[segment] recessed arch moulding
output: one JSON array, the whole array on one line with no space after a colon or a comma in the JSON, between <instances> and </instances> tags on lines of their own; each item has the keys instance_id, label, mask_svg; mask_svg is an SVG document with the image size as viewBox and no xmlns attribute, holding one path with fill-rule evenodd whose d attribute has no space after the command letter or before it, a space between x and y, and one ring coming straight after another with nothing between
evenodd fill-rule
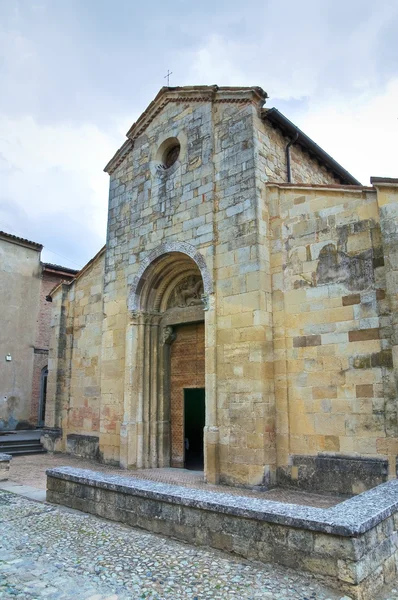
<instances>
[{"instance_id":1,"label":"recessed arch moulding","mask_svg":"<svg viewBox=\"0 0 398 600\"><path fill-rule=\"evenodd\" d=\"M162 288L159 290L152 282L152 289L148 289L150 285L150 280L156 273L161 271L160 265L164 266L166 263L173 264L175 272L181 267L183 262L187 263L189 258L195 264L201 275L203 282L203 288L204 296L206 297L213 293L213 289L212 280L203 255L199 252L192 245L182 242L166 242L150 252L142 262L138 271L134 278L130 288L128 303L128 307L130 311L148 310L150 300L148 296L152 294L152 298L156 295L158 303L160 301ZM158 278L159 282L163 279L162 285L165 285L166 277L162 277L161 274ZM171 252L175 257L168 257ZM205 298L205 303L207 303L207 298Z\"/></svg>"},{"instance_id":2,"label":"recessed arch moulding","mask_svg":"<svg viewBox=\"0 0 398 600\"><path fill-rule=\"evenodd\" d=\"M170 349L175 337L175 326L188 323L204 321L206 330L211 324L214 317L210 298L213 292L212 280L203 255L188 243L163 243L148 254L140 265L131 285L128 299L129 321L126 337L126 359L124 409L124 416L121 428L121 464L126 467L147 468L165 467L170 466L171 453L170 392ZM217 479L214 443L206 444L207 430L211 430L211 441L215 435L214 409L215 393L206 379L205 473L208 480L213 482ZM206 374L215 370L206 357ZM210 344L213 337L206 334L206 338ZM212 358L215 353L208 353Z\"/></svg>"}]
</instances>

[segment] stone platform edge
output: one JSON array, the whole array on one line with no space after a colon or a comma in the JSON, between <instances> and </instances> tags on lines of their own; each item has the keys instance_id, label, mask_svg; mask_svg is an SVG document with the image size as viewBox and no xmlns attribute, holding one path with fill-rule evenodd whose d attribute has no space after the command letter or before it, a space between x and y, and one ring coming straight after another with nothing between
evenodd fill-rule
<instances>
[{"instance_id":1,"label":"stone platform edge","mask_svg":"<svg viewBox=\"0 0 398 600\"><path fill-rule=\"evenodd\" d=\"M12 455L5 453L0 453L0 481L7 481L8 479L10 464L11 458L12 460Z\"/></svg>"},{"instance_id":2,"label":"stone platform edge","mask_svg":"<svg viewBox=\"0 0 398 600\"><path fill-rule=\"evenodd\" d=\"M242 496L237 496L157 482L135 479L68 467L47 470L47 501L63 505L101 517L187 542L232 553L250 560L279 564L301 571L306 571L357 600L373 600L384 583L390 583L398 574L398 480L391 481L328 509L314 508Z\"/></svg>"},{"instance_id":3,"label":"stone platform edge","mask_svg":"<svg viewBox=\"0 0 398 600\"><path fill-rule=\"evenodd\" d=\"M398 511L398 480L393 480L340 503L331 508L317 508L243 496L228 495L228 491L221 493L198 489L192 489L181 486L100 473L95 471L70 467L60 467L45 471L47 476L83 484L85 485L180 505L253 519L336 535L351 537L365 533Z\"/></svg>"}]
</instances>

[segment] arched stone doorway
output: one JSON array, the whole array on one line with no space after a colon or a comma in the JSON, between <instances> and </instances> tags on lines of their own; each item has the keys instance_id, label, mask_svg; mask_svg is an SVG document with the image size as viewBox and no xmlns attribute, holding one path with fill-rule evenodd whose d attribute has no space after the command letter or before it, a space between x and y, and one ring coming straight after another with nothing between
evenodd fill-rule
<instances>
[{"instance_id":1,"label":"arched stone doorway","mask_svg":"<svg viewBox=\"0 0 398 600\"><path fill-rule=\"evenodd\" d=\"M129 303L129 321L126 337L126 361L124 407L124 418L121 427L121 464L126 467L149 468L176 466L184 466L185 442L183 431L184 424L171 421L181 407L181 393L186 389L205 389L204 338L210 322L209 297L212 293L211 282L203 257L187 244L172 245L167 243L154 251L143 262L130 290ZM198 369L193 380L192 373L184 373L183 361L180 381L176 382L171 369L172 344L180 338L189 337L189 327L198 337L192 346L186 346L186 354L202 345L203 349L202 372ZM209 427L214 430L212 423L211 400L213 396L210 389L210 407L208 403L206 389L206 420L204 450L205 471L209 456L207 440ZM180 405L178 411L171 398L172 384L179 397ZM190 369L196 359L196 355L192 357Z\"/></svg>"}]
</instances>

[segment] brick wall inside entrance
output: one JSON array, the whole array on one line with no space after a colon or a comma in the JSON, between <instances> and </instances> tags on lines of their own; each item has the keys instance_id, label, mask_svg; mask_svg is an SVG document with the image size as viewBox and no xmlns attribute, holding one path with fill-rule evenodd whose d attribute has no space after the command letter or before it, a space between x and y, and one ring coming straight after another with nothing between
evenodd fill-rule
<instances>
[{"instance_id":1,"label":"brick wall inside entrance","mask_svg":"<svg viewBox=\"0 0 398 600\"><path fill-rule=\"evenodd\" d=\"M171 347L170 374L171 420L171 467L184 467L184 388L205 388L204 323L179 326L175 330L176 338Z\"/></svg>"}]
</instances>

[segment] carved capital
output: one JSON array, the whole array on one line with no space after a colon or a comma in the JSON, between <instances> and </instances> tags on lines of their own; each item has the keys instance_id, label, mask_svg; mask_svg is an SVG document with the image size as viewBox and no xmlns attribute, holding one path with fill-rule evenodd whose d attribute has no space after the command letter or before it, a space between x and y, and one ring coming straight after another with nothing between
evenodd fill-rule
<instances>
[{"instance_id":1,"label":"carved capital","mask_svg":"<svg viewBox=\"0 0 398 600\"><path fill-rule=\"evenodd\" d=\"M159 325L161 318L162 314L156 312L132 311L130 311L130 323L137 325L141 324L146 325L155 325L155 326Z\"/></svg>"},{"instance_id":2,"label":"carved capital","mask_svg":"<svg viewBox=\"0 0 398 600\"><path fill-rule=\"evenodd\" d=\"M175 339L176 339L176 335L172 326L167 326L163 328L162 333L162 340L164 344L168 344L168 345L172 344Z\"/></svg>"},{"instance_id":3,"label":"carved capital","mask_svg":"<svg viewBox=\"0 0 398 600\"><path fill-rule=\"evenodd\" d=\"M129 311L130 323L136 325L138 325L141 321L143 313L140 311Z\"/></svg>"}]
</instances>

